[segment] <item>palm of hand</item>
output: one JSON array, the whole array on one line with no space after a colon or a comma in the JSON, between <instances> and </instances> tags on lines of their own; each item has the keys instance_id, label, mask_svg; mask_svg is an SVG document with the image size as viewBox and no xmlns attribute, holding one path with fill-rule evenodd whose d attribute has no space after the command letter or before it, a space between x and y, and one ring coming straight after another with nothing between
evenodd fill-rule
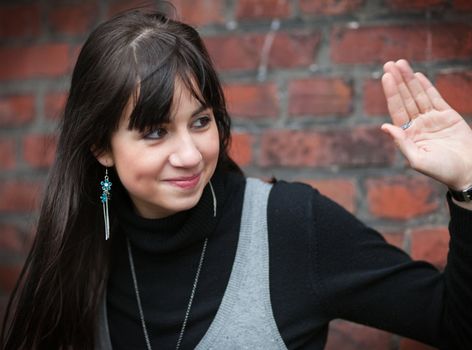
<instances>
[{"instance_id":1,"label":"palm of hand","mask_svg":"<svg viewBox=\"0 0 472 350\"><path fill-rule=\"evenodd\" d=\"M459 189L464 189L472 184L472 131L463 118L448 105L426 77L419 73L414 74L406 61L401 60L395 63L389 62L384 66L385 72L382 82L393 124L384 124L381 129L390 134L409 163L412 168L434 178L452 188ZM410 126L404 129L400 127L410 121Z\"/></svg>"}]
</instances>

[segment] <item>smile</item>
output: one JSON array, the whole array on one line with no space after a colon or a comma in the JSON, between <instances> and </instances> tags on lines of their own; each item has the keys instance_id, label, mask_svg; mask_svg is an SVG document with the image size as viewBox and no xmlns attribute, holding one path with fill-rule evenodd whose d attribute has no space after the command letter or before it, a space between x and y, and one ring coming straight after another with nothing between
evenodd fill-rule
<instances>
[{"instance_id":1,"label":"smile","mask_svg":"<svg viewBox=\"0 0 472 350\"><path fill-rule=\"evenodd\" d=\"M201 173L199 173L194 175L186 177L179 177L165 180L169 183L180 188L185 189L191 189L195 187L198 183L200 179L201 175Z\"/></svg>"}]
</instances>

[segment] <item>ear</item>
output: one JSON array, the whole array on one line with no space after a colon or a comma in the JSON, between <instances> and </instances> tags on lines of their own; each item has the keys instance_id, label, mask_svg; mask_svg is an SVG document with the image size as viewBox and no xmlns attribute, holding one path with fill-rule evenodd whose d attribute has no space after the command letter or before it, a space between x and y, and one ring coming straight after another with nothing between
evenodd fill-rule
<instances>
[{"instance_id":1,"label":"ear","mask_svg":"<svg viewBox=\"0 0 472 350\"><path fill-rule=\"evenodd\" d=\"M99 151L94 147L92 147L91 151L99 163L105 167L110 167L114 165L114 161L113 156L111 151Z\"/></svg>"}]
</instances>

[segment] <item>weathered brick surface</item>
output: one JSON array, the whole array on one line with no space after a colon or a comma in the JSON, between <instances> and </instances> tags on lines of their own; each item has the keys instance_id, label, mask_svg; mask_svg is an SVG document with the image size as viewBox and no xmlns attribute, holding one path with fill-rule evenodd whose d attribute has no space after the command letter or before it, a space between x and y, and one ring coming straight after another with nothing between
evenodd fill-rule
<instances>
[{"instance_id":1,"label":"weathered brick surface","mask_svg":"<svg viewBox=\"0 0 472 350\"><path fill-rule=\"evenodd\" d=\"M316 189L322 194L330 198L339 204L352 213L356 213L356 190L355 185L352 180L346 179L330 179L318 180L300 179L300 181L306 183L310 185Z\"/></svg>"},{"instance_id":2,"label":"weathered brick surface","mask_svg":"<svg viewBox=\"0 0 472 350\"><path fill-rule=\"evenodd\" d=\"M4 127L7 126L18 126L32 121L34 117L35 109L35 101L34 96L30 95L15 95L11 96L0 96L0 126Z\"/></svg>"},{"instance_id":3,"label":"weathered brick surface","mask_svg":"<svg viewBox=\"0 0 472 350\"><path fill-rule=\"evenodd\" d=\"M39 168L44 167L49 167L52 163L54 159L55 153L55 137L51 135L31 134L24 138L23 143L23 158L30 166Z\"/></svg>"},{"instance_id":4,"label":"weathered brick surface","mask_svg":"<svg viewBox=\"0 0 472 350\"><path fill-rule=\"evenodd\" d=\"M460 59L472 59L472 26L463 24L449 23L451 24L438 25L430 27L422 25L394 26L367 26L356 29L351 29L344 27L338 27L334 29L331 38L331 58L337 63L353 64L358 63L382 63L388 60L404 58L414 61Z\"/></svg>"},{"instance_id":5,"label":"weathered brick surface","mask_svg":"<svg viewBox=\"0 0 472 350\"><path fill-rule=\"evenodd\" d=\"M21 212L26 213L30 212L38 208L38 200L41 188L40 184L29 181L30 182L20 181L2 181L0 184L0 212L9 213Z\"/></svg>"},{"instance_id":6,"label":"weathered brick surface","mask_svg":"<svg viewBox=\"0 0 472 350\"><path fill-rule=\"evenodd\" d=\"M27 236L17 227L12 225L0 224L0 253L4 252L22 254L26 254L26 248L29 247L30 242L27 240Z\"/></svg>"},{"instance_id":7,"label":"weathered brick surface","mask_svg":"<svg viewBox=\"0 0 472 350\"><path fill-rule=\"evenodd\" d=\"M40 11L37 3L27 4L19 4L17 5L10 2L10 4L0 4L0 38L25 38L39 35L41 30L40 19Z\"/></svg>"},{"instance_id":8,"label":"weathered brick surface","mask_svg":"<svg viewBox=\"0 0 472 350\"><path fill-rule=\"evenodd\" d=\"M212 24L223 23L224 21L224 0L214 0L210 1L206 0L177 0L172 2L176 7L180 18L185 19L186 22L195 26L199 26Z\"/></svg>"},{"instance_id":9,"label":"weathered brick surface","mask_svg":"<svg viewBox=\"0 0 472 350\"><path fill-rule=\"evenodd\" d=\"M289 83L288 91L289 97L289 114L292 115L346 115L351 111L352 105L352 88L347 82L339 78L317 78L313 79L295 80Z\"/></svg>"},{"instance_id":10,"label":"weathered brick surface","mask_svg":"<svg viewBox=\"0 0 472 350\"><path fill-rule=\"evenodd\" d=\"M230 150L230 155L237 164L242 167L247 166L252 163L253 157L252 151L253 143L253 136L249 134L245 133L233 133L232 138Z\"/></svg>"},{"instance_id":11,"label":"weathered brick surface","mask_svg":"<svg viewBox=\"0 0 472 350\"><path fill-rule=\"evenodd\" d=\"M336 15L340 15L350 13L359 8L367 1L365 0L329 0L325 1L303 0L299 1L300 10L305 14L317 16Z\"/></svg>"},{"instance_id":12,"label":"weathered brick surface","mask_svg":"<svg viewBox=\"0 0 472 350\"><path fill-rule=\"evenodd\" d=\"M236 13L236 18L241 20L248 19L252 19L271 18L275 17L280 18L286 18L290 16L291 12L291 5L289 0L241 0L237 2Z\"/></svg>"},{"instance_id":13,"label":"weathered brick surface","mask_svg":"<svg viewBox=\"0 0 472 350\"><path fill-rule=\"evenodd\" d=\"M454 9L458 10L459 11L472 11L472 2L469 0L454 0L452 1Z\"/></svg>"},{"instance_id":14,"label":"weathered brick surface","mask_svg":"<svg viewBox=\"0 0 472 350\"><path fill-rule=\"evenodd\" d=\"M52 77L57 77L68 73L70 67L69 56L69 46L65 44L44 44L27 47L0 47L0 62L3 62L0 66L0 80L24 79L29 78Z\"/></svg>"},{"instance_id":15,"label":"weathered brick surface","mask_svg":"<svg viewBox=\"0 0 472 350\"><path fill-rule=\"evenodd\" d=\"M10 138L8 139L0 139L0 170L10 170L15 168L16 162L15 140Z\"/></svg>"},{"instance_id":16,"label":"weathered brick surface","mask_svg":"<svg viewBox=\"0 0 472 350\"><path fill-rule=\"evenodd\" d=\"M17 264L15 265L0 265L0 290L4 292L11 292L15 285L20 273L22 268L21 264Z\"/></svg>"},{"instance_id":17,"label":"weathered brick surface","mask_svg":"<svg viewBox=\"0 0 472 350\"><path fill-rule=\"evenodd\" d=\"M429 180L420 177L410 178L400 176L391 178L372 178L366 180L367 196L368 204L370 212L375 216L381 218L403 220L412 218L434 212L439 206L439 202L434 188Z\"/></svg>"},{"instance_id":18,"label":"weathered brick surface","mask_svg":"<svg viewBox=\"0 0 472 350\"><path fill-rule=\"evenodd\" d=\"M93 25L96 21L98 9L97 4L93 3L90 1L84 1L86 2L69 5L62 5L51 10L49 14L49 21L53 31L60 33L73 34L81 34L91 29Z\"/></svg>"},{"instance_id":19,"label":"weathered brick surface","mask_svg":"<svg viewBox=\"0 0 472 350\"><path fill-rule=\"evenodd\" d=\"M252 70L256 69L261 65L271 68L283 68L306 67L315 62L315 57L320 39L319 33L311 31L295 31L290 33L282 32L275 33L273 38L271 39L263 35L253 33L241 35L228 36L211 36L204 38L209 52L213 59L218 69L222 71L247 70ZM265 40L269 40L268 50L263 50Z\"/></svg>"},{"instance_id":20,"label":"weathered brick surface","mask_svg":"<svg viewBox=\"0 0 472 350\"><path fill-rule=\"evenodd\" d=\"M56 93L50 93L45 96L45 100L44 105L46 118L51 119L59 119L65 107L67 97L67 93L54 92Z\"/></svg>"},{"instance_id":21,"label":"weathered brick surface","mask_svg":"<svg viewBox=\"0 0 472 350\"><path fill-rule=\"evenodd\" d=\"M390 8L401 11L416 10L429 10L433 8L439 8L443 6L447 5L448 1L444 0L388 0L387 3Z\"/></svg>"},{"instance_id":22,"label":"weathered brick surface","mask_svg":"<svg viewBox=\"0 0 472 350\"><path fill-rule=\"evenodd\" d=\"M411 60L414 68L426 72L449 103L472 121L472 1L466 0L325 0L174 0L178 18L197 26L221 75L235 131L230 154L249 175L268 179L273 176L307 182L380 231L388 242L411 253L414 258L427 259L440 268L444 267L448 236L446 230L448 219L443 189L421 175L405 174L407 165L390 139L379 130L380 124L389 119L380 81L384 61L405 58ZM33 226L44 177L54 157L55 140L49 138L64 109L71 69L88 32L99 23L113 14L149 3L141 0L120 0L46 1L4 1L0 7L0 219L0 256L0 317L18 270L10 261L20 261L28 249L34 236ZM417 343L368 328L342 322L333 322L327 349L424 350L428 348Z\"/></svg>"},{"instance_id":23,"label":"weathered brick surface","mask_svg":"<svg viewBox=\"0 0 472 350\"><path fill-rule=\"evenodd\" d=\"M431 228L422 228L416 229L411 232L411 254L414 259L421 260L425 260L440 268L445 268L449 241L449 235L447 227L433 227Z\"/></svg>"},{"instance_id":24,"label":"weathered brick surface","mask_svg":"<svg viewBox=\"0 0 472 350\"><path fill-rule=\"evenodd\" d=\"M380 166L392 164L394 157L393 146L392 142L386 142L386 137L380 133L378 129L366 128L344 129L321 132L316 132L281 130L270 130L263 133L261 140L261 157L260 164L265 167L270 166L305 167L325 167L330 166L351 167L371 165L375 164Z\"/></svg>"},{"instance_id":25,"label":"weathered brick surface","mask_svg":"<svg viewBox=\"0 0 472 350\"><path fill-rule=\"evenodd\" d=\"M232 117L265 118L273 118L277 117L279 109L279 103L277 93L277 87L274 83L262 84L236 84L226 85L224 88L229 111Z\"/></svg>"},{"instance_id":26,"label":"weathered brick surface","mask_svg":"<svg viewBox=\"0 0 472 350\"><path fill-rule=\"evenodd\" d=\"M369 116L379 116L388 115L388 110L387 105L380 80L369 79L364 82L363 87L363 93L364 97L363 101L364 105L364 113Z\"/></svg>"},{"instance_id":27,"label":"weathered brick surface","mask_svg":"<svg viewBox=\"0 0 472 350\"><path fill-rule=\"evenodd\" d=\"M470 97L470 92L472 89L472 70L462 72L458 72L447 74L439 74L436 79L436 84L439 91L449 104L460 113L468 114L472 114L472 100Z\"/></svg>"}]
</instances>

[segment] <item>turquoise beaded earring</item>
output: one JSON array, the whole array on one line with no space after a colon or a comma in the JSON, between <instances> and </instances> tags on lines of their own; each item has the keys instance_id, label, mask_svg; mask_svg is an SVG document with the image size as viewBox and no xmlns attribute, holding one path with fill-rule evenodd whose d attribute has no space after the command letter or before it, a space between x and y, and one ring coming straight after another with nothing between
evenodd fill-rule
<instances>
[{"instance_id":1,"label":"turquoise beaded earring","mask_svg":"<svg viewBox=\"0 0 472 350\"><path fill-rule=\"evenodd\" d=\"M111 194L110 193L112 184L109 180L108 173L108 168L106 168L105 176L103 181L100 182L102 193L100 197L102 203L103 209L104 220L105 228L105 239L108 240L110 236L109 210L108 206L108 202L110 198Z\"/></svg>"}]
</instances>

